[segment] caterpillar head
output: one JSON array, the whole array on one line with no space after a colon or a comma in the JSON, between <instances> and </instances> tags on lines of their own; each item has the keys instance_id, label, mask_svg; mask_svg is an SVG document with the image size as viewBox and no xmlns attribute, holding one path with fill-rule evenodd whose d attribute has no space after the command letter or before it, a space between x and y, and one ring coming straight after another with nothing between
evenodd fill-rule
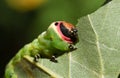
<instances>
[{"instance_id":1,"label":"caterpillar head","mask_svg":"<svg viewBox=\"0 0 120 78\"><path fill-rule=\"evenodd\" d=\"M75 26L70 23L63 21L55 21L57 22L53 22L48 29L53 29L54 33L54 37L52 34L53 39L52 40L57 42L53 43L56 45L54 46L58 48L65 45L66 46L70 45L69 47L72 48L74 47L72 46L71 45L74 45L79 41L78 38L78 32ZM68 49L67 47L66 49Z\"/></svg>"}]
</instances>

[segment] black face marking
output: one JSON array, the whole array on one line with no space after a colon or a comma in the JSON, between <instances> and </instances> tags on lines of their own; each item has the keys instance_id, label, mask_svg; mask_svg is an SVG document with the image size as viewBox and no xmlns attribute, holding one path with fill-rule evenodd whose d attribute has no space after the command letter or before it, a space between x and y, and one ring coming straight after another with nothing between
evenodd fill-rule
<instances>
[{"instance_id":1,"label":"black face marking","mask_svg":"<svg viewBox=\"0 0 120 78\"><path fill-rule=\"evenodd\" d=\"M74 44L77 42L78 42L78 37L77 30L78 29L74 28L69 31L61 22L60 27L61 31L63 34L65 36L70 38Z\"/></svg>"},{"instance_id":2,"label":"black face marking","mask_svg":"<svg viewBox=\"0 0 120 78\"><path fill-rule=\"evenodd\" d=\"M60 22L60 26L61 32L65 35L63 36L70 37L69 32L69 30L61 23Z\"/></svg>"},{"instance_id":3,"label":"black face marking","mask_svg":"<svg viewBox=\"0 0 120 78\"><path fill-rule=\"evenodd\" d=\"M58 22L55 22L55 26L59 25L58 24Z\"/></svg>"}]
</instances>

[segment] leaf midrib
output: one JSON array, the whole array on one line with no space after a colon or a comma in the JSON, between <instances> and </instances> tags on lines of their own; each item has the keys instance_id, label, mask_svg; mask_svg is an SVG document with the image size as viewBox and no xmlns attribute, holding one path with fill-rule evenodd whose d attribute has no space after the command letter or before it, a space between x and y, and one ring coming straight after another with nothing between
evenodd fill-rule
<instances>
[{"instance_id":1,"label":"leaf midrib","mask_svg":"<svg viewBox=\"0 0 120 78\"><path fill-rule=\"evenodd\" d=\"M100 48L99 43L98 35L95 29L91 19L89 14L88 17L88 18L91 26L94 32L96 37L95 36L96 40L96 45L99 57L100 63L100 68L101 66L100 70L101 68L100 74L100 78L104 78L104 73L103 75L104 70L104 66L102 56Z\"/></svg>"}]
</instances>

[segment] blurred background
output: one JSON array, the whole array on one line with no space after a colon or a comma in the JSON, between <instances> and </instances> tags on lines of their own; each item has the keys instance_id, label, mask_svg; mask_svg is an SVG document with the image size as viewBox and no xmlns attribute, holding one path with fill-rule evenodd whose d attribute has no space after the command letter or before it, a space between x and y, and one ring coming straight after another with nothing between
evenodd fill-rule
<instances>
[{"instance_id":1,"label":"blurred background","mask_svg":"<svg viewBox=\"0 0 120 78\"><path fill-rule=\"evenodd\" d=\"M50 0L52 1L48 0L0 0L0 77L3 77L6 64L10 61L10 60L18 51L21 48L26 44L30 42L35 38L42 32L45 31L51 22L61 20L67 21L72 23L75 25L77 24L77 20L81 17L91 13L93 12L106 3L111 0Z\"/></svg>"}]
</instances>

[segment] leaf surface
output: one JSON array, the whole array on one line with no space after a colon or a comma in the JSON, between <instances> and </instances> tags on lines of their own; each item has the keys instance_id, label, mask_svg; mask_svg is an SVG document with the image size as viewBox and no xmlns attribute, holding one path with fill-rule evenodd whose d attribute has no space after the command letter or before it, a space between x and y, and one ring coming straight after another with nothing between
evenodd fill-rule
<instances>
[{"instance_id":1,"label":"leaf surface","mask_svg":"<svg viewBox=\"0 0 120 78\"><path fill-rule=\"evenodd\" d=\"M101 8L95 12L85 17L82 17L78 22L77 27L79 31L79 38L80 40L78 44L77 45L78 49L75 51L68 54L64 54L64 55L57 58L58 62L59 63L54 63L50 61L47 59L41 59L40 58L39 63L35 64L32 62L33 58L31 58L27 56L25 56L24 61L25 59L31 64L27 64L30 66L26 66L30 69L28 73L32 73L34 76L30 77L33 78L74 78L117 78L120 72L120 18L120 0L113 0L108 4ZM27 70L27 68L24 69Z\"/></svg>"}]
</instances>

